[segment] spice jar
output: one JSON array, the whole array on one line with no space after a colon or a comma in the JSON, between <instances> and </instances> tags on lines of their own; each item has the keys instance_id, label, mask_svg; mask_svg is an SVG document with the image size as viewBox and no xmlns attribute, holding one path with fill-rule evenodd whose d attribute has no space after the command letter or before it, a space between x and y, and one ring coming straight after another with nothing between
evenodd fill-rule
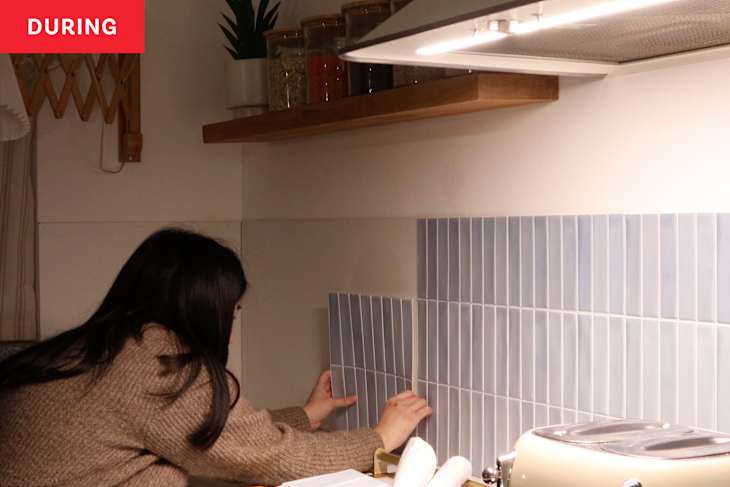
<instances>
[{"instance_id":1,"label":"spice jar","mask_svg":"<svg viewBox=\"0 0 730 487\"><path fill-rule=\"evenodd\" d=\"M293 29L270 30L264 34L267 42L268 58L268 79L269 109L273 111L289 109L302 104L306 98L306 88L304 48L304 38L301 30Z\"/></svg>"},{"instance_id":2,"label":"spice jar","mask_svg":"<svg viewBox=\"0 0 730 487\"><path fill-rule=\"evenodd\" d=\"M307 103L311 104L328 102L342 98L347 95L347 74L345 62L339 58L338 52L345 44L345 26L344 19L340 14L325 16L311 17L302 21L302 27L304 35L305 48L307 87Z\"/></svg>"},{"instance_id":3,"label":"spice jar","mask_svg":"<svg viewBox=\"0 0 730 487\"><path fill-rule=\"evenodd\" d=\"M394 87L399 87L415 85L428 81L440 79L446 77L445 69L436 67L396 65L393 68ZM391 7L393 15L413 0L391 0Z\"/></svg>"},{"instance_id":4,"label":"spice jar","mask_svg":"<svg viewBox=\"0 0 730 487\"><path fill-rule=\"evenodd\" d=\"M365 0L346 4L341 8L346 22L347 45L354 44L388 18L391 14L390 0ZM348 67L349 79L349 92L351 96L373 93L379 91L393 88L393 71L390 65L362 63L349 63Z\"/></svg>"}]
</instances>

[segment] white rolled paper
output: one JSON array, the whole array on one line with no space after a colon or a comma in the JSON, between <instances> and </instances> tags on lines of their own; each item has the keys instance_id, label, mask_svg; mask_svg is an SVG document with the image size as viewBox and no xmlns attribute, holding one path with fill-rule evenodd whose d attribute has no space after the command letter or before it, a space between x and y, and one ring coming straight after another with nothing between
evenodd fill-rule
<instances>
[{"instance_id":1,"label":"white rolled paper","mask_svg":"<svg viewBox=\"0 0 730 487\"><path fill-rule=\"evenodd\" d=\"M398 465L393 486L396 487L426 487L434 475L437 465L437 458L434 450L430 445L420 438L416 437L410 439L405 448Z\"/></svg>"},{"instance_id":2,"label":"white rolled paper","mask_svg":"<svg viewBox=\"0 0 730 487\"><path fill-rule=\"evenodd\" d=\"M472 467L470 461L463 457L457 456L449 459L437 472L427 487L460 487L471 477Z\"/></svg>"}]
</instances>

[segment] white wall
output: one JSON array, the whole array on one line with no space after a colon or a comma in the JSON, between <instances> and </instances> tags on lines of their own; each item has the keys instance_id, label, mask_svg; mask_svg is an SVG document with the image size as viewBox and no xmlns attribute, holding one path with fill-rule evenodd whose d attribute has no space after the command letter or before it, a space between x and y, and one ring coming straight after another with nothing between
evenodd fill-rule
<instances>
[{"instance_id":1,"label":"white wall","mask_svg":"<svg viewBox=\"0 0 730 487\"><path fill-rule=\"evenodd\" d=\"M47 337L78 323L98 304L120 266L142 239L157 228L175 222L198 222L193 226L225 240L240 251L241 189L240 148L232 145L202 145L201 124L227 119L223 96L223 65L225 53L217 23L225 1L156 0L146 3L146 51L142 58L142 129L144 140L141 164L128 164L119 175L104 174L98 170L101 119L98 108L90 122L81 122L72 107L61 121L54 119L47 105L39 117L38 152L41 335ZM105 166L111 170L117 167L117 130L115 125L105 128ZM240 374L240 340L235 342L231 355L231 367Z\"/></svg>"},{"instance_id":2,"label":"white wall","mask_svg":"<svg viewBox=\"0 0 730 487\"><path fill-rule=\"evenodd\" d=\"M730 59L726 59L598 80L562 79L559 102L401 124L244 148L243 205L245 218L325 218L587 213L730 210L730 192L726 191L730 177L730 139L727 134L730 95L727 88L730 77Z\"/></svg>"},{"instance_id":3,"label":"white wall","mask_svg":"<svg viewBox=\"0 0 730 487\"><path fill-rule=\"evenodd\" d=\"M230 115L224 108L223 86L223 65L225 53L217 23L225 2L218 0L201 2L197 0L155 0L146 4L146 51L142 58L141 78L142 98L141 104L144 145L141 164L128 164L120 175L108 175L98 171L100 127L101 123L98 108L90 122L81 122L71 107L63 120L56 120L46 106L39 119L39 217L41 222L94 221L174 221L241 220L240 149L231 145L202 145L202 124L225 119ZM106 127L105 146L106 168L117 168L117 126Z\"/></svg>"}]
</instances>

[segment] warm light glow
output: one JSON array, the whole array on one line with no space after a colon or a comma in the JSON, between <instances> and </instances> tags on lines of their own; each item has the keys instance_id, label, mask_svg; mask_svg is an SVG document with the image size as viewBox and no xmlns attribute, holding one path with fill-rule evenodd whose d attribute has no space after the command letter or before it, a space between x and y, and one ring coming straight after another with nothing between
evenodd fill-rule
<instances>
[{"instance_id":1,"label":"warm light glow","mask_svg":"<svg viewBox=\"0 0 730 487\"><path fill-rule=\"evenodd\" d=\"M419 48L416 53L423 56L434 55L466 48L491 42L502 39L508 35L500 32L485 31L476 33L471 36L456 39Z\"/></svg>"},{"instance_id":2,"label":"warm light glow","mask_svg":"<svg viewBox=\"0 0 730 487\"><path fill-rule=\"evenodd\" d=\"M607 3L540 19L510 26L510 32L514 34L524 34L569 24L579 23L598 18L658 5L673 2L678 0L615 0Z\"/></svg>"},{"instance_id":3,"label":"warm light glow","mask_svg":"<svg viewBox=\"0 0 730 487\"><path fill-rule=\"evenodd\" d=\"M614 0L599 5L522 23L515 21L509 21L509 30L510 34L520 35L569 24L584 22L589 20L667 3L679 0ZM430 45L417 49L416 54L425 56L440 54L476 46L504 39L508 34L491 29L483 32L477 32L473 35ZM496 23L490 22L490 26Z\"/></svg>"}]
</instances>

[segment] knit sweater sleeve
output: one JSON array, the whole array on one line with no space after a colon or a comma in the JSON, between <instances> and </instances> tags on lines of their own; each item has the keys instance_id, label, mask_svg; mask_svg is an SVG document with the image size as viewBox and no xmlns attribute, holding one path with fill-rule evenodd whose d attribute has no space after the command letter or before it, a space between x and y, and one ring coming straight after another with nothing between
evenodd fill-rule
<instances>
[{"instance_id":1,"label":"knit sweater sleeve","mask_svg":"<svg viewBox=\"0 0 730 487\"><path fill-rule=\"evenodd\" d=\"M210 448L204 450L191 446L187 438L203 421L210 405L211 389L206 380L198 380L194 386L170 405L156 404L146 422L144 430L144 446L150 451L194 475L269 485L279 485L285 481L352 468L363 471L372 469L374 451L383 445L380 436L369 428L349 432L309 432L297 430L289 424L273 422L271 413L265 410L255 410L243 396L232 409L220 437Z\"/></svg>"},{"instance_id":2,"label":"knit sweater sleeve","mask_svg":"<svg viewBox=\"0 0 730 487\"><path fill-rule=\"evenodd\" d=\"M300 407L291 407L282 409L269 411L273 422L276 423L283 423L301 431L312 431L311 423L304 409Z\"/></svg>"}]
</instances>

